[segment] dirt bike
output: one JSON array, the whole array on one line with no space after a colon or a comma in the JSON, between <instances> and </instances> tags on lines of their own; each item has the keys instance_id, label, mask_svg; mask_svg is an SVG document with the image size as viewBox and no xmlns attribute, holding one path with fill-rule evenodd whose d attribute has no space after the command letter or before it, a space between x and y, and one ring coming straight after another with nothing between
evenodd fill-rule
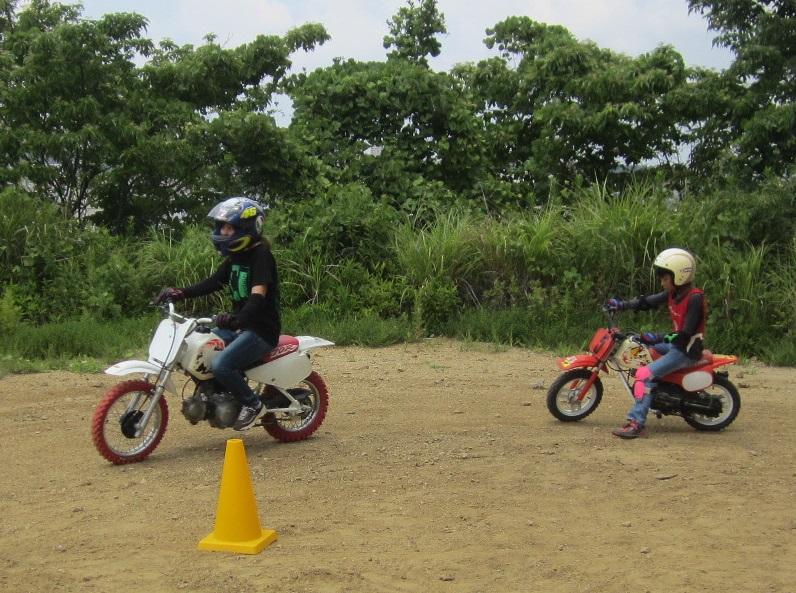
<instances>
[{"instance_id":1,"label":"dirt bike","mask_svg":"<svg viewBox=\"0 0 796 593\"><path fill-rule=\"evenodd\" d=\"M599 328L590 341L587 353L558 358L558 367L564 371L552 384L547 393L547 408L556 419L567 422L583 420L596 410L603 396L603 385L599 373L615 372L632 399L635 370L662 356L644 342L641 336L633 333L623 333L614 323L616 313L603 308L610 324L608 328ZM714 354L705 349L699 362L657 379L650 411L660 418L665 415L680 416L695 429L705 431L719 431L730 425L739 414L741 402L738 390L728 378L727 372L716 370L739 361L737 356Z\"/></svg>"},{"instance_id":2,"label":"dirt bike","mask_svg":"<svg viewBox=\"0 0 796 593\"><path fill-rule=\"evenodd\" d=\"M179 394L171 375L177 371L189 377L183 388L182 413L192 425L206 420L214 428L230 428L240 413L240 403L213 379L212 361L225 347L224 341L212 332L214 318L188 318L176 313L172 302L163 305L164 318L159 324L150 343L148 361L127 360L105 369L107 374L121 376L143 372L144 379L124 381L111 388L103 397L95 410L92 421L92 439L101 456L116 465L141 461L150 455L159 444L166 430L169 416L165 393ZM332 342L316 337L282 335L276 347L245 371L248 382L268 410L259 421L267 433L279 441L290 442L306 439L320 427L328 410L328 391L323 379L312 368L309 352L316 348L334 346ZM183 394L191 385L194 389L188 397Z\"/></svg>"}]
</instances>

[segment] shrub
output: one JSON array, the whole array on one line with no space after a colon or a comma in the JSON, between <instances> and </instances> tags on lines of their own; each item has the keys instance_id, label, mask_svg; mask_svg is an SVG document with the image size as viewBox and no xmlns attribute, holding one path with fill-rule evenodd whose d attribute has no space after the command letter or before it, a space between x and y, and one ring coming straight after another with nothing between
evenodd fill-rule
<instances>
[{"instance_id":1,"label":"shrub","mask_svg":"<svg viewBox=\"0 0 796 593\"><path fill-rule=\"evenodd\" d=\"M16 304L15 287L8 285L5 289L0 297L0 333L7 335L13 333L19 324L22 314L21 308Z\"/></svg>"},{"instance_id":2,"label":"shrub","mask_svg":"<svg viewBox=\"0 0 796 593\"><path fill-rule=\"evenodd\" d=\"M457 289L451 280L442 278L432 278L424 283L417 291L415 303L417 319L421 327L431 334L441 333L449 319L455 316L460 308L461 304Z\"/></svg>"}]
</instances>

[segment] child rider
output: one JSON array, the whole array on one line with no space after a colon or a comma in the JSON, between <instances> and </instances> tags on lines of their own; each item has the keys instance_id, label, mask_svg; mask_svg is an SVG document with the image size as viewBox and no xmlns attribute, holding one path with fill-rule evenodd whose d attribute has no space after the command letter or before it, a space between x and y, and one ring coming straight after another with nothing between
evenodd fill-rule
<instances>
[{"instance_id":1,"label":"child rider","mask_svg":"<svg viewBox=\"0 0 796 593\"><path fill-rule=\"evenodd\" d=\"M220 313L215 318L217 328L213 331L228 344L213 360L213 372L216 380L241 403L241 409L233 428L237 430L247 430L268 410L249 386L243 372L248 366L261 358L278 344L281 327L277 267L268 242L261 234L265 213L259 203L244 197L232 197L216 205L207 215L215 223L211 239L218 252L225 258L217 271L205 280L184 288L167 288L156 298L156 302L176 301L208 294L229 287L233 308L232 313Z\"/></svg>"},{"instance_id":2,"label":"child rider","mask_svg":"<svg viewBox=\"0 0 796 593\"><path fill-rule=\"evenodd\" d=\"M701 358L706 320L706 300L702 290L692 285L695 274L695 259L688 251L678 248L671 248L663 251L656 257L653 266L663 290L655 294L638 297L629 301L610 299L607 304L608 309L613 311L626 309L645 310L667 304L673 324L673 332L664 337L657 334L643 334L642 339L663 356L636 370L633 391L636 402L629 411L626 424L620 428L613 431L614 435L627 439L645 436L645 422L652 402L655 379L694 364Z\"/></svg>"}]
</instances>

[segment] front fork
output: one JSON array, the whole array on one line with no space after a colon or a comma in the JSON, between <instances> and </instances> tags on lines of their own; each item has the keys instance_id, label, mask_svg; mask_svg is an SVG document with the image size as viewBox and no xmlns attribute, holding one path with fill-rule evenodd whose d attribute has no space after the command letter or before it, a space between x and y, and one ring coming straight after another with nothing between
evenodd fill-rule
<instances>
[{"instance_id":1,"label":"front fork","mask_svg":"<svg viewBox=\"0 0 796 593\"><path fill-rule=\"evenodd\" d=\"M581 387L576 397L576 401L582 402L591 389L595 382L598 380L600 372L604 372L607 371L605 364L599 364L598 366L594 367L591 375Z\"/></svg>"},{"instance_id":2,"label":"front fork","mask_svg":"<svg viewBox=\"0 0 796 593\"><path fill-rule=\"evenodd\" d=\"M156 382L150 402L141 418L135 425L135 438L139 438L143 432L156 408L159 404L159 401L165 391L165 387L170 377L172 369L163 369L160 373ZM127 413L137 410L142 399L147 397L139 392L133 399L127 409ZM148 381L151 375L145 375L144 379Z\"/></svg>"}]
</instances>

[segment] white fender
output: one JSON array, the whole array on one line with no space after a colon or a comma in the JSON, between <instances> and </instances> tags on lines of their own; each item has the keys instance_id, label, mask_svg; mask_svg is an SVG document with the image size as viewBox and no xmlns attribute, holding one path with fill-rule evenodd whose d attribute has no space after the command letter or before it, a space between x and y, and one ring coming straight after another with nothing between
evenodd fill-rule
<instances>
[{"instance_id":1,"label":"white fender","mask_svg":"<svg viewBox=\"0 0 796 593\"><path fill-rule=\"evenodd\" d=\"M299 343L297 351L268 363L248 370L245 375L250 379L260 383L269 384L282 388L291 388L304 379L312 372L311 361L308 352L313 349L323 347L333 346L334 343L324 339L311 336L295 336Z\"/></svg>"},{"instance_id":2,"label":"white fender","mask_svg":"<svg viewBox=\"0 0 796 593\"><path fill-rule=\"evenodd\" d=\"M133 360L126 360L111 366L104 371L107 374L117 376L125 376L130 374L139 373L158 376L161 371L161 367L147 361ZM172 393L177 393L170 376L164 386L166 390Z\"/></svg>"},{"instance_id":3,"label":"white fender","mask_svg":"<svg viewBox=\"0 0 796 593\"><path fill-rule=\"evenodd\" d=\"M279 358L266 364L247 370L245 375L256 382L273 385L283 388L293 387L311 373L312 369L310 357L297 351L289 355Z\"/></svg>"},{"instance_id":4,"label":"white fender","mask_svg":"<svg viewBox=\"0 0 796 593\"><path fill-rule=\"evenodd\" d=\"M325 339L311 336L296 336L299 342L299 352L306 352L316 348L334 346L334 343Z\"/></svg>"}]
</instances>

